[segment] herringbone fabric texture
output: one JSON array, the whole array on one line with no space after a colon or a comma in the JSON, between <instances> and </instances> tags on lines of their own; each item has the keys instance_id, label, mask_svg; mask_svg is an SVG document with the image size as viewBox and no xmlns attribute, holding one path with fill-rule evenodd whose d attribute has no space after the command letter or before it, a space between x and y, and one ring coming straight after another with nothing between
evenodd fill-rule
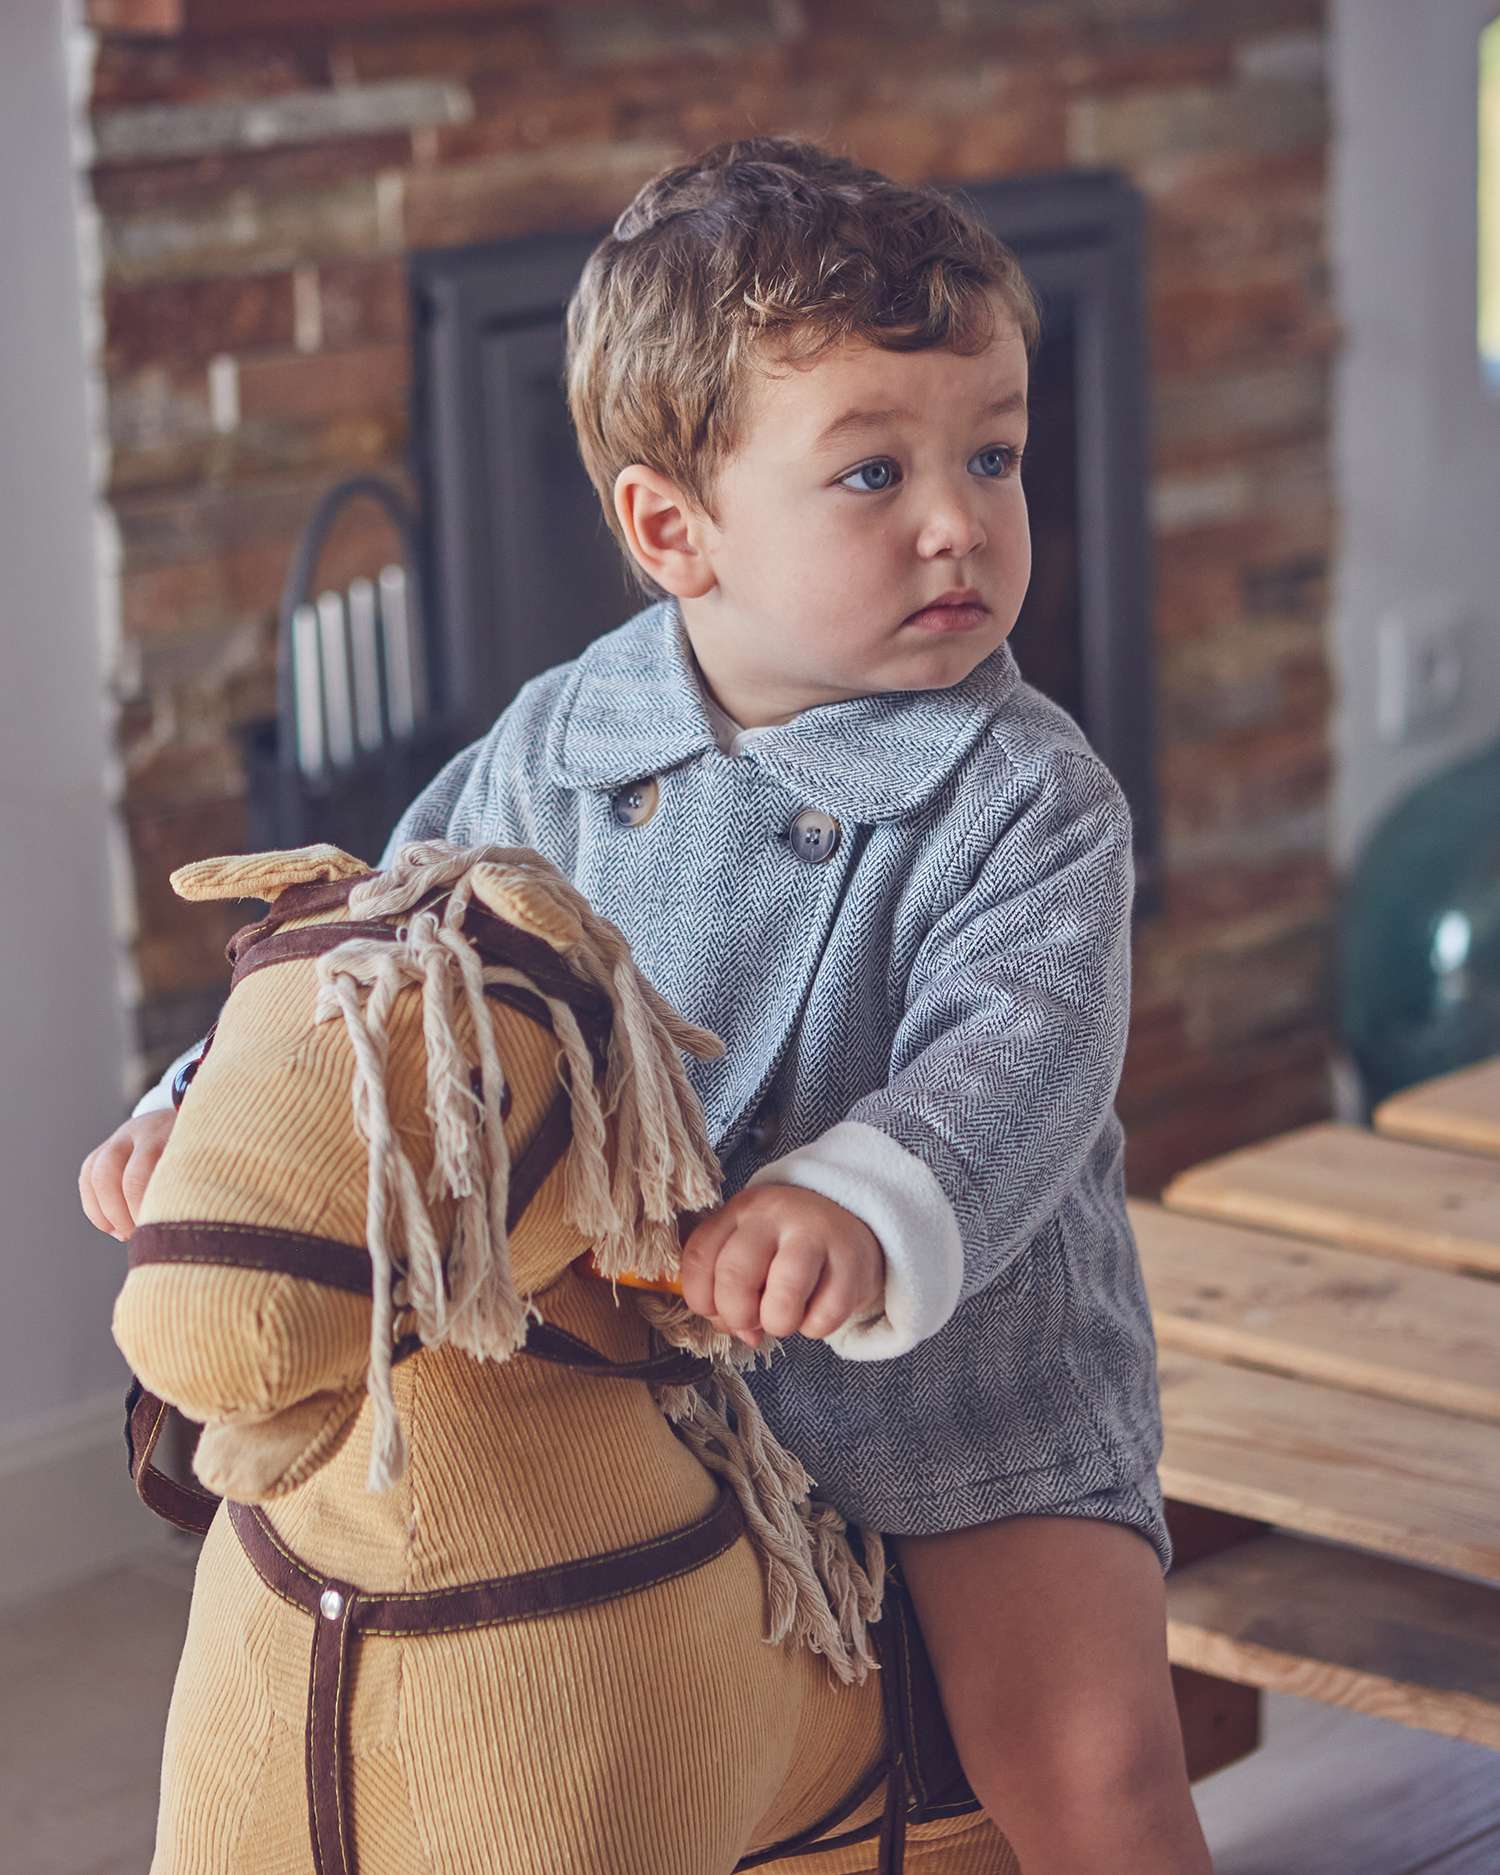
<instances>
[{"instance_id":1,"label":"herringbone fabric texture","mask_svg":"<svg viewBox=\"0 0 1500 1875\"><path fill-rule=\"evenodd\" d=\"M878 1128L933 1172L960 1223L965 1263L963 1300L944 1328L903 1356L884 1362L845 1362L821 1344L795 1340L751 1384L772 1428L814 1473L818 1494L855 1521L892 1533L931 1533L1025 1512L1095 1517L1134 1527L1170 1561L1156 1466L1162 1445L1153 1330L1124 1200L1123 1134L1113 1108L1129 1016L1130 818L1119 788L1069 716L1023 682L1005 646L950 690L869 696L807 710L733 758L719 750L680 617L669 600L650 608L524 688L487 736L457 756L411 808L392 837L520 844L541 850L627 935L639 966L682 1015L725 1038L723 1058L687 1064L733 1193L761 1166L850 1118ZM806 807L836 816L842 837L825 864L799 860L786 835ZM626 783L650 776L660 783L657 810L639 825L623 825L611 797ZM750 1123L770 1111L780 1120L773 1141Z\"/></svg>"}]
</instances>

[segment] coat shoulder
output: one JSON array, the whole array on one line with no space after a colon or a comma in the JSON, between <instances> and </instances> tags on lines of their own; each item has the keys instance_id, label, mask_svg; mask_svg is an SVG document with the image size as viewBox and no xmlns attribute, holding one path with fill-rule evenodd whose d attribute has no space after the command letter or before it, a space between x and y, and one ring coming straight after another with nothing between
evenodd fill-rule
<instances>
[{"instance_id":1,"label":"coat shoulder","mask_svg":"<svg viewBox=\"0 0 1500 1875\"><path fill-rule=\"evenodd\" d=\"M1069 711L1023 680L1014 686L955 777L957 785L950 812L968 821L1010 820L1047 794L1056 798L1063 809L1080 813L1101 811L1128 828L1131 814L1118 781Z\"/></svg>"}]
</instances>

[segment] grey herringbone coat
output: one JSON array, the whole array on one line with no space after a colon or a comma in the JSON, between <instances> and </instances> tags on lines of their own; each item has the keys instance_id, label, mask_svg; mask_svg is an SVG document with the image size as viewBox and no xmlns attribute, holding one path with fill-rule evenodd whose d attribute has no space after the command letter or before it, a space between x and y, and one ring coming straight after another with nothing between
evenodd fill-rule
<instances>
[{"instance_id":1,"label":"grey herringbone coat","mask_svg":"<svg viewBox=\"0 0 1500 1875\"><path fill-rule=\"evenodd\" d=\"M1113 1109L1127 1026L1131 867L1129 814L1117 785L1070 718L1024 683L1004 646L951 690L891 693L811 708L732 758L719 749L675 605L654 605L524 688L486 737L456 757L409 810L393 837L521 844L541 850L629 937L638 964L678 1011L725 1039L723 1058L688 1065L732 1194L760 1167L850 1119L877 1129L934 1173L958 1223L963 1273L957 1308L936 1333L892 1360L851 1360L797 1336L751 1382L772 1427L813 1472L818 1494L851 1518L892 1533L939 1532L1017 1513L1079 1514L1133 1526L1170 1559L1155 1466L1162 1446L1152 1328L1123 1196L1123 1135ZM833 857L809 864L787 839L791 821L808 808L840 823ZM613 796L647 776L658 783L656 812L633 826Z\"/></svg>"}]
</instances>

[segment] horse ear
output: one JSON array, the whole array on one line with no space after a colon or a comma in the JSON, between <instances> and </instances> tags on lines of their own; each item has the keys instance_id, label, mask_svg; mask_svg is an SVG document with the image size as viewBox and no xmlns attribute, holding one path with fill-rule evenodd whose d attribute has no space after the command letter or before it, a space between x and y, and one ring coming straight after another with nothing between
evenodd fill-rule
<instances>
[{"instance_id":1,"label":"horse ear","mask_svg":"<svg viewBox=\"0 0 1500 1875\"><path fill-rule=\"evenodd\" d=\"M371 870L365 863L326 843L291 850L205 859L177 869L169 878L175 892L186 901L202 901L245 898L273 900L288 886L319 881L332 881L369 874Z\"/></svg>"},{"instance_id":2,"label":"horse ear","mask_svg":"<svg viewBox=\"0 0 1500 1875\"><path fill-rule=\"evenodd\" d=\"M548 882L530 873L484 861L473 868L470 878L475 896L494 916L540 939L563 954L584 942L584 929L579 917L561 894L550 889Z\"/></svg>"}]
</instances>

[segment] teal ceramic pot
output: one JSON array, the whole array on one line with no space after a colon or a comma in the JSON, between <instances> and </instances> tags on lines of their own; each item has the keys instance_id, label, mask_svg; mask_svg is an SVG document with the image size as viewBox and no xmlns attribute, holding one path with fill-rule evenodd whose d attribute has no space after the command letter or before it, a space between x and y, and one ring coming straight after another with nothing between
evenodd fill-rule
<instances>
[{"instance_id":1,"label":"teal ceramic pot","mask_svg":"<svg viewBox=\"0 0 1500 1875\"><path fill-rule=\"evenodd\" d=\"M1341 907L1339 939L1339 1009L1342 1038L1357 1065L1369 1107L1395 1091L1500 1052L1500 747L1499 741L1419 787L1376 828L1350 877Z\"/></svg>"}]
</instances>

